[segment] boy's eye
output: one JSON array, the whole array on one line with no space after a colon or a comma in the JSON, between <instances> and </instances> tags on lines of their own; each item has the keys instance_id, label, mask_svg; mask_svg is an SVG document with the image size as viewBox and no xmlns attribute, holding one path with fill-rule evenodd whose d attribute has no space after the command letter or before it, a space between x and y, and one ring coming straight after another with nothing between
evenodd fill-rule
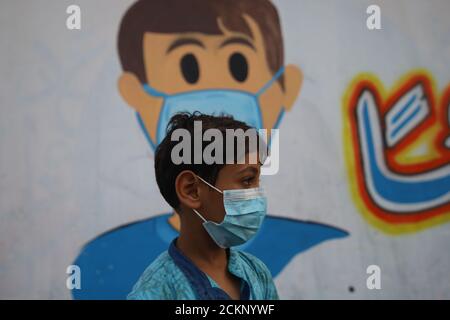
<instances>
[{"instance_id":1,"label":"boy's eye","mask_svg":"<svg viewBox=\"0 0 450 320\"><path fill-rule=\"evenodd\" d=\"M193 84L197 82L199 78L199 66L196 57L192 54L190 53L183 56L180 62L180 67L184 78L188 83Z\"/></svg>"},{"instance_id":2,"label":"boy's eye","mask_svg":"<svg viewBox=\"0 0 450 320\"><path fill-rule=\"evenodd\" d=\"M248 75L248 64L246 58L240 53L235 53L230 56L229 61L229 68L232 75L234 79L240 82L242 82L246 80Z\"/></svg>"},{"instance_id":3,"label":"boy's eye","mask_svg":"<svg viewBox=\"0 0 450 320\"><path fill-rule=\"evenodd\" d=\"M246 177L248 178L244 178L242 181L245 186L250 186L253 182L255 178L256 177Z\"/></svg>"}]
</instances>

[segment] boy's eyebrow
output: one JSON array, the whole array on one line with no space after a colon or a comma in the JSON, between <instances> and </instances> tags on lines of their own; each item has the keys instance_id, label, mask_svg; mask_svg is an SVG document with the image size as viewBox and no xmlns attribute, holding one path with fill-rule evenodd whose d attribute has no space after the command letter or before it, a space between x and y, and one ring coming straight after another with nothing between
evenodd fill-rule
<instances>
[{"instance_id":1,"label":"boy's eyebrow","mask_svg":"<svg viewBox=\"0 0 450 320\"><path fill-rule=\"evenodd\" d=\"M170 53L172 51L178 47L190 44L199 46L203 48L205 48L204 44L199 40L194 38L180 38L172 42L172 43L166 51L166 54Z\"/></svg>"},{"instance_id":2,"label":"boy's eyebrow","mask_svg":"<svg viewBox=\"0 0 450 320\"><path fill-rule=\"evenodd\" d=\"M246 38L240 37L232 37L227 39L220 45L219 49L227 45L234 44L242 44L247 46L251 48L255 51L257 50L255 48L251 41L247 40Z\"/></svg>"},{"instance_id":3,"label":"boy's eyebrow","mask_svg":"<svg viewBox=\"0 0 450 320\"><path fill-rule=\"evenodd\" d=\"M258 173L258 169L253 166L249 166L247 167L246 167L243 169L237 172L239 173L236 174L241 174L246 172L247 171L251 171L251 172L256 174Z\"/></svg>"}]
</instances>

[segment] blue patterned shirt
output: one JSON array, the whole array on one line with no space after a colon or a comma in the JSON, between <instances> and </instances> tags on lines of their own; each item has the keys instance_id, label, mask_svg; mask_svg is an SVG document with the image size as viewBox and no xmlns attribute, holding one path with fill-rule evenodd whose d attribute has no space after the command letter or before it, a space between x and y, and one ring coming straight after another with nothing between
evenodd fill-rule
<instances>
[{"instance_id":1,"label":"blue patterned shirt","mask_svg":"<svg viewBox=\"0 0 450 320\"><path fill-rule=\"evenodd\" d=\"M167 250L160 254L153 263L148 266L138 281L134 286L132 291L127 297L127 299L138 300L222 300L231 299L229 295L211 278L203 272L187 257L176 247L175 243L177 239L174 239ZM228 271L240 279L241 300L279 300L278 294L270 272L264 263L253 255L231 248L226 250L228 251Z\"/></svg>"}]
</instances>

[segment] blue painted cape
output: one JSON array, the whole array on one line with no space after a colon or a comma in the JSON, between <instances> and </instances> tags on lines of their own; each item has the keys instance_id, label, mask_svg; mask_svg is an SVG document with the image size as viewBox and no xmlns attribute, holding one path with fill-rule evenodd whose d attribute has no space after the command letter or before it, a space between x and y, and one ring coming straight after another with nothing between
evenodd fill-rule
<instances>
[{"instance_id":1,"label":"blue painted cape","mask_svg":"<svg viewBox=\"0 0 450 320\"><path fill-rule=\"evenodd\" d=\"M74 263L81 268L81 289L72 289L73 299L125 299L140 276L156 257L168 248L172 240L178 236L178 231L169 224L168 219L172 214L163 214L145 220L136 222L114 229L99 236L85 245ZM275 278L294 256L326 240L340 238L347 236L347 232L334 227L322 224L267 215L258 233L248 242L236 248L254 255L264 262Z\"/></svg>"}]
</instances>

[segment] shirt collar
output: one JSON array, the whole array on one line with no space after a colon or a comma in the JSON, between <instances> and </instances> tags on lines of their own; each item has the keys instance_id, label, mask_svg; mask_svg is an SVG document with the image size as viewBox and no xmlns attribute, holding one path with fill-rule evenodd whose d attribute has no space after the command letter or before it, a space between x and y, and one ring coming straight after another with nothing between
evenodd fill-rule
<instances>
[{"instance_id":1,"label":"shirt collar","mask_svg":"<svg viewBox=\"0 0 450 320\"><path fill-rule=\"evenodd\" d=\"M169 254L172 258L177 266L182 270L190 282L196 292L199 299L231 299L222 289L213 287L212 286L205 273L199 269L196 265L177 248L175 244L178 237L171 242L168 250ZM227 248L228 264L228 269L231 273L240 278L244 283L244 288L242 293L241 291L241 297L244 301L249 299L249 286L247 282L244 278L244 275L241 267L238 261L238 254L233 248Z\"/></svg>"}]
</instances>

